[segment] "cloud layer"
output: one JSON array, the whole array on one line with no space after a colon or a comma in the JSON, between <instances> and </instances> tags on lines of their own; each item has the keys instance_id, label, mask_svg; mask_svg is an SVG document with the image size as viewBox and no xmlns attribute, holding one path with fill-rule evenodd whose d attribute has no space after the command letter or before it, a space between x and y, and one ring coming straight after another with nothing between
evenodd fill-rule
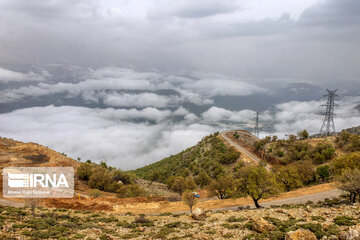
<instances>
[{"instance_id":1,"label":"cloud layer","mask_svg":"<svg viewBox=\"0 0 360 240\"><path fill-rule=\"evenodd\" d=\"M89 159L96 161L105 161L111 165L125 169L132 169L146 165L183 150L193 145L203 137L213 132L226 129L243 128L251 130L255 113L251 110L232 111L213 106L198 117L181 106L173 111L153 108L135 109L93 108L69 106L56 107L51 105L44 107L37 107L17 110L9 113L0 114L0 135L24 141L33 141L50 147L60 152L64 152L73 158L80 157L84 160ZM295 133L306 128L311 133L317 133L321 125L322 119L319 115L321 101L299 102L293 101L277 105L274 112L268 111L264 112L260 115L262 130L260 135L275 134L282 137L290 133ZM360 97L351 97L339 101L341 108L337 109L335 121L338 130L359 125L360 119L360 112L354 108L360 103ZM270 132L265 128L272 124L274 129ZM178 116L182 119L175 120Z\"/></svg>"},{"instance_id":2,"label":"cloud layer","mask_svg":"<svg viewBox=\"0 0 360 240\"><path fill-rule=\"evenodd\" d=\"M97 162L105 161L111 165L125 169L131 169L148 164L180 151L194 144L206 135L216 130L209 126L192 123L188 124L180 123L175 124L168 121L172 113L166 110L162 111L150 108L139 111L135 109L93 109L81 107L63 107L46 106L19 110L9 113L0 115L0 122L1 126L0 135L6 136L25 141L33 141L50 147L60 152L64 152L73 158L80 157L84 160L89 159ZM135 119L141 119L157 121L157 124L151 124L145 121L134 122Z\"/></svg>"}]
</instances>

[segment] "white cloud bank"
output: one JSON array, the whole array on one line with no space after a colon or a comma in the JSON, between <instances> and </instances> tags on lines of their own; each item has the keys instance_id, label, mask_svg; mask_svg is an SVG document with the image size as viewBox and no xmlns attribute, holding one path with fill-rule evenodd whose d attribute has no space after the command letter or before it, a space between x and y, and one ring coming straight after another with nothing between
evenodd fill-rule
<instances>
[{"instance_id":1,"label":"white cloud bank","mask_svg":"<svg viewBox=\"0 0 360 240\"><path fill-rule=\"evenodd\" d=\"M64 106L60 107L48 106L17 110L13 112L0 115L0 136L10 137L18 140L36 142L65 153L74 158L80 157L84 160L90 159L98 162L102 160L114 166L126 169L132 169L146 165L178 152L197 143L201 138L214 131L212 127L193 123L188 125L183 123L174 124L164 120L170 116L171 112L167 110L162 111L152 108L147 108L141 111L134 109L127 110L123 109L93 109L81 107L74 107ZM154 125L144 122L129 122L136 118L144 118L160 122ZM187 114L182 109L175 114Z\"/></svg>"},{"instance_id":2,"label":"white cloud bank","mask_svg":"<svg viewBox=\"0 0 360 240\"><path fill-rule=\"evenodd\" d=\"M42 74L36 73L31 71L25 73L14 71L0 67L0 83L20 82L31 81L44 81L46 78L48 74L47 72L43 71Z\"/></svg>"},{"instance_id":3,"label":"white cloud bank","mask_svg":"<svg viewBox=\"0 0 360 240\"><path fill-rule=\"evenodd\" d=\"M248 128L253 125L254 110L232 111L217 107L212 107L199 117L182 107L173 111L156 109L150 107L139 110L134 108L130 109L117 109L111 108L103 109L67 106L56 107L51 106L22 109L8 113L0 114L0 136L13 138L18 140L36 142L50 147L60 152L64 152L75 158L80 156L83 160L90 159L98 162L102 160L107 162L111 165L125 169L132 169L152 163L170 155L175 154L195 144L203 137L213 132L228 129L239 128L236 123L247 123ZM295 133L306 128L311 133L317 133L321 126L322 118L319 116L321 101L299 102L294 101L277 105L274 113L267 111L260 115L260 119L267 124L272 122L275 132L271 133L282 137L290 133ZM341 106L336 109L335 123L338 130L360 125L360 112L353 108L360 103L360 97L347 97L337 102ZM175 116L184 116L183 120L173 122ZM270 133L262 132L263 136Z\"/></svg>"}]
</instances>

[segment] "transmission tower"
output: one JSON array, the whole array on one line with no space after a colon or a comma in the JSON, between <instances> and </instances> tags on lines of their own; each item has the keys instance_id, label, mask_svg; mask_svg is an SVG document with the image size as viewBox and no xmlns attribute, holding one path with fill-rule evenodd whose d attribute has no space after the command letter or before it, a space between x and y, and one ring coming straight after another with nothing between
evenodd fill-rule
<instances>
[{"instance_id":1,"label":"transmission tower","mask_svg":"<svg viewBox=\"0 0 360 240\"><path fill-rule=\"evenodd\" d=\"M339 96L334 93L338 90L331 91L327 89L328 94L324 95L324 97L327 97L327 103L321 106L326 106L326 111L327 112L323 113L324 117L324 120L321 128L319 134L322 135L328 136L336 133L335 128L334 119L333 121L334 113L334 108L336 105L334 101L335 101L335 97L337 97Z\"/></svg>"},{"instance_id":2,"label":"transmission tower","mask_svg":"<svg viewBox=\"0 0 360 240\"><path fill-rule=\"evenodd\" d=\"M259 137L259 116L260 112L257 111L256 114L255 123L254 134L258 139Z\"/></svg>"}]
</instances>

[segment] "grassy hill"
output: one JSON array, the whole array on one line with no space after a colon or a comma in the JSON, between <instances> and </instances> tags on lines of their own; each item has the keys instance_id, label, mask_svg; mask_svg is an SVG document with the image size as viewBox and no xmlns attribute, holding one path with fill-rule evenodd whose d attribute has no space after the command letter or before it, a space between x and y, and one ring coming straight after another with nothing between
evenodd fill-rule
<instances>
[{"instance_id":1,"label":"grassy hill","mask_svg":"<svg viewBox=\"0 0 360 240\"><path fill-rule=\"evenodd\" d=\"M226 175L235 166L239 159L240 153L225 144L220 138L218 133L215 133L204 138L196 145L181 152L175 155L173 155L157 162L132 171L137 176L144 179L152 181L156 181L164 183L172 176L193 176L196 182L200 182L200 178L216 178L221 175Z\"/></svg>"}]
</instances>

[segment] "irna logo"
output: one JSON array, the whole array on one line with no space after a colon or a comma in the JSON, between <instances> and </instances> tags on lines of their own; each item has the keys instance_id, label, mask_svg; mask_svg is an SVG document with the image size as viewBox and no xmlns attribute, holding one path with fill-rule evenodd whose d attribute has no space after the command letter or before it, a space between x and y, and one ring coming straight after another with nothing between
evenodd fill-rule
<instances>
[{"instance_id":1,"label":"irna logo","mask_svg":"<svg viewBox=\"0 0 360 240\"><path fill-rule=\"evenodd\" d=\"M67 180L64 174L52 174L52 177L48 174L18 174L8 172L8 186L12 188L16 188L19 187L23 188L50 187L69 187L68 181Z\"/></svg>"},{"instance_id":2,"label":"irna logo","mask_svg":"<svg viewBox=\"0 0 360 240\"><path fill-rule=\"evenodd\" d=\"M12 168L4 168L3 173L3 196L10 198L72 198L74 195L74 169L71 167L14 167Z\"/></svg>"}]
</instances>

